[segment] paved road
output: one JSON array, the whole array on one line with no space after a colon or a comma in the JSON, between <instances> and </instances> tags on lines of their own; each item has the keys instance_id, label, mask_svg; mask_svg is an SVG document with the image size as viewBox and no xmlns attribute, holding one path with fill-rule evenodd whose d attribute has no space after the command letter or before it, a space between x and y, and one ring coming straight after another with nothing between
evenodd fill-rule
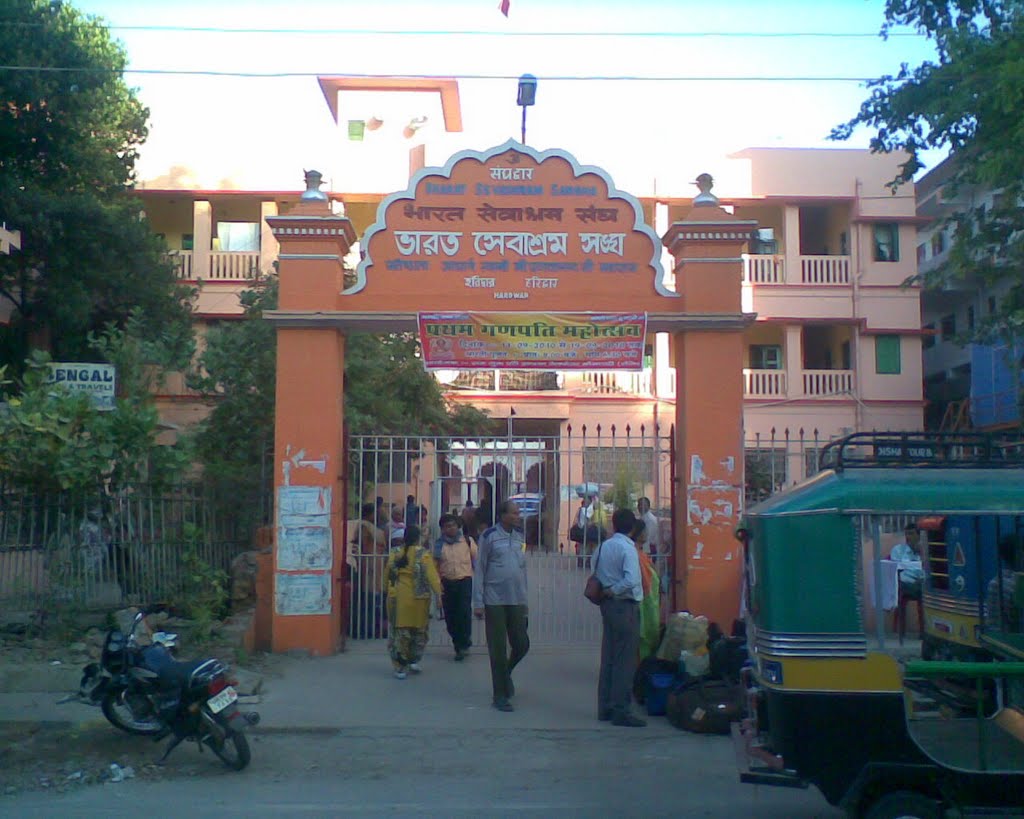
<instances>
[{"instance_id":1,"label":"paved road","mask_svg":"<svg viewBox=\"0 0 1024 819\"><path fill-rule=\"evenodd\" d=\"M422 675L395 681L381 642L323 659L279 658L267 679L260 729L253 733L253 765L236 775L187 744L174 752L159 781L138 780L86 787L61 795L39 792L0 797L0 816L90 817L142 813L148 817L309 815L476 816L620 816L838 818L817 792L752 787L739 784L730 739L678 731L658 716L644 729L618 728L595 720L595 678L598 660L595 646L533 649L516 673L516 712L506 715L489 707L490 689L486 654L478 647L465 663L454 663L447 649L428 650ZM124 763L141 769L162 750L143 740Z\"/></svg>"},{"instance_id":2,"label":"paved road","mask_svg":"<svg viewBox=\"0 0 1024 819\"><path fill-rule=\"evenodd\" d=\"M240 774L221 772L211 759L209 775L164 782L133 781L96 786L65 795L38 793L0 798L0 815L24 817L100 817L141 813L148 817L267 816L493 816L497 817L552 816L720 817L724 819L747 816L805 819L840 816L816 792L740 786L731 765L731 749L725 738L642 733L631 729L571 731L547 730L510 730L463 732L381 729L325 733L254 735L252 767Z\"/></svg>"}]
</instances>

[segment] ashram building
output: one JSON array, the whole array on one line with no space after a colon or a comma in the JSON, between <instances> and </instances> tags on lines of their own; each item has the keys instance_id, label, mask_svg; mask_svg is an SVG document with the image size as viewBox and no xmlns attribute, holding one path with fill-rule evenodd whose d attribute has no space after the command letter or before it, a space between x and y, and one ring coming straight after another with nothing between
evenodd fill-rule
<instances>
[{"instance_id":1,"label":"ashram building","mask_svg":"<svg viewBox=\"0 0 1024 819\"><path fill-rule=\"evenodd\" d=\"M346 584L345 564L366 588L379 588L376 556L349 547L352 510L375 495L404 508L407 491L431 521L470 500L491 510L507 496L519 501L538 582L537 636L554 643L594 626L570 589L586 546L568 536L585 494L608 494L625 475L631 492L651 497L667 605L694 606L726 624L739 614L741 563L734 532L745 503L815 472L818 452L827 441L857 430L920 430L923 416L920 294L903 283L916 273L914 190L888 190L900 160L856 150L748 149L722 157L698 157L685 196L630 192L602 167L580 164L569 145L542 151L527 143L466 133L455 80L323 78L319 83L339 129L337 167L306 171L306 190L202 190L143 184L139 192L151 224L166 240L182 281L198 286L196 312L202 328L241 317L238 294L277 265L282 275L281 307L269 317L278 329L278 408L274 472L278 525L275 530L275 649L309 646L329 653L346 622L352 637L375 634L374 614ZM495 421L493 439L343 440L342 366L347 332L419 331L434 373L452 399L485 409ZM201 419L210 407L172 378L158 402L168 424L183 428ZM530 336L530 356L473 358L487 334ZM579 358L543 354L533 331L555 334ZM578 345L566 337L603 328L601 343ZM619 369L597 361L630 362Z\"/></svg>"},{"instance_id":2,"label":"ashram building","mask_svg":"<svg viewBox=\"0 0 1024 819\"><path fill-rule=\"evenodd\" d=\"M832 438L857 430L910 430L922 428L922 339L919 289L902 285L916 270L916 223L913 187L905 186L893 196L885 185L895 175L898 159L855 150L771 149L752 148L727 157L737 189L734 193L716 182L715 191L724 207L741 220L757 222L743 257L743 310L757 316L745 332L742 379L744 400L744 436L759 469L769 475L772 489L799 480L814 463L815 449ZM462 370L437 373L452 397L487 410L503 430L512 418L517 432L552 435L565 430L643 430L648 434L671 423L675 398L674 360L666 335L651 333L641 371ZM154 230L164 235L182 281L198 286L196 313L201 327L241 317L238 294L257 277L272 271L279 249L265 218L291 211L301 191L214 191L141 188L138 192ZM335 212L347 216L361 239L377 218L378 206L392 190L382 189L375 193L336 191L328 193ZM202 418L208 408L172 376L158 399L164 420L184 428ZM647 223L660 237L693 206L693 198L638 197ZM510 302L497 290L494 310L528 310L524 302ZM345 262L352 274L360 258L356 248ZM587 293L578 293L579 310L587 310ZM666 286L674 287L669 256ZM629 310L629 292L623 292L623 310Z\"/></svg>"}]
</instances>

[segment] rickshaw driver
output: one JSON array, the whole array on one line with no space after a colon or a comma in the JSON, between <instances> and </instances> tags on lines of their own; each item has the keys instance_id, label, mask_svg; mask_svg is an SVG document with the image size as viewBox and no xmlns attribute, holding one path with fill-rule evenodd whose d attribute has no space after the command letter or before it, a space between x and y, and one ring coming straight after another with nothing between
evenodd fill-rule
<instances>
[{"instance_id":1,"label":"rickshaw driver","mask_svg":"<svg viewBox=\"0 0 1024 819\"><path fill-rule=\"evenodd\" d=\"M903 599L916 600L921 599L924 574L922 559L920 553L920 533L916 525L909 522L904 528L904 542L895 545L890 553L890 559L898 564L900 594Z\"/></svg>"}]
</instances>

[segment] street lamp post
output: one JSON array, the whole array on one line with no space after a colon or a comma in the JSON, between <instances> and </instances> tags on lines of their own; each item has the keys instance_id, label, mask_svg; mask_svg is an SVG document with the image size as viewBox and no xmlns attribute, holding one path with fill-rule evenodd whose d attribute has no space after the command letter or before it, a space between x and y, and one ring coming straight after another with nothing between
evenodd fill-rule
<instances>
[{"instance_id":1,"label":"street lamp post","mask_svg":"<svg viewBox=\"0 0 1024 819\"><path fill-rule=\"evenodd\" d=\"M530 74L524 74L519 78L518 85L517 103L522 109L521 141L525 146L526 140L526 125L527 107L535 105L537 78Z\"/></svg>"}]
</instances>

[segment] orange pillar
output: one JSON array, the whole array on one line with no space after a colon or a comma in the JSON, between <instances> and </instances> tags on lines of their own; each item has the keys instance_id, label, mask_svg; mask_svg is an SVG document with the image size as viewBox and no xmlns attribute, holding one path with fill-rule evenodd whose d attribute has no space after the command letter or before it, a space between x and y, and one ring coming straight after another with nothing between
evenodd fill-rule
<instances>
[{"instance_id":1,"label":"orange pillar","mask_svg":"<svg viewBox=\"0 0 1024 819\"><path fill-rule=\"evenodd\" d=\"M740 254L757 223L739 220L718 206L718 200L710 193L711 179L703 174L698 180L702 191L685 219L672 225L663 240L675 259L676 289L682 295L687 327L672 335L676 372L676 439L674 587L676 608L707 616L727 631L739 615L742 578L742 552L734 536L743 502L743 331L751 319L743 315L741 305L742 260Z\"/></svg>"},{"instance_id":2,"label":"orange pillar","mask_svg":"<svg viewBox=\"0 0 1024 819\"><path fill-rule=\"evenodd\" d=\"M278 322L275 449L275 516L273 558L274 603L271 618L271 646L276 653L303 648L318 656L336 653L343 645L342 581L345 562L345 499L342 495L342 477L345 471L343 429L344 414L343 389L345 338L337 324L323 314L333 312L343 284L343 258L356 238L349 219L332 215L325 197L311 184L299 205L289 215L266 218L280 246L279 263L280 293L278 314L267 317Z\"/></svg>"}]
</instances>

